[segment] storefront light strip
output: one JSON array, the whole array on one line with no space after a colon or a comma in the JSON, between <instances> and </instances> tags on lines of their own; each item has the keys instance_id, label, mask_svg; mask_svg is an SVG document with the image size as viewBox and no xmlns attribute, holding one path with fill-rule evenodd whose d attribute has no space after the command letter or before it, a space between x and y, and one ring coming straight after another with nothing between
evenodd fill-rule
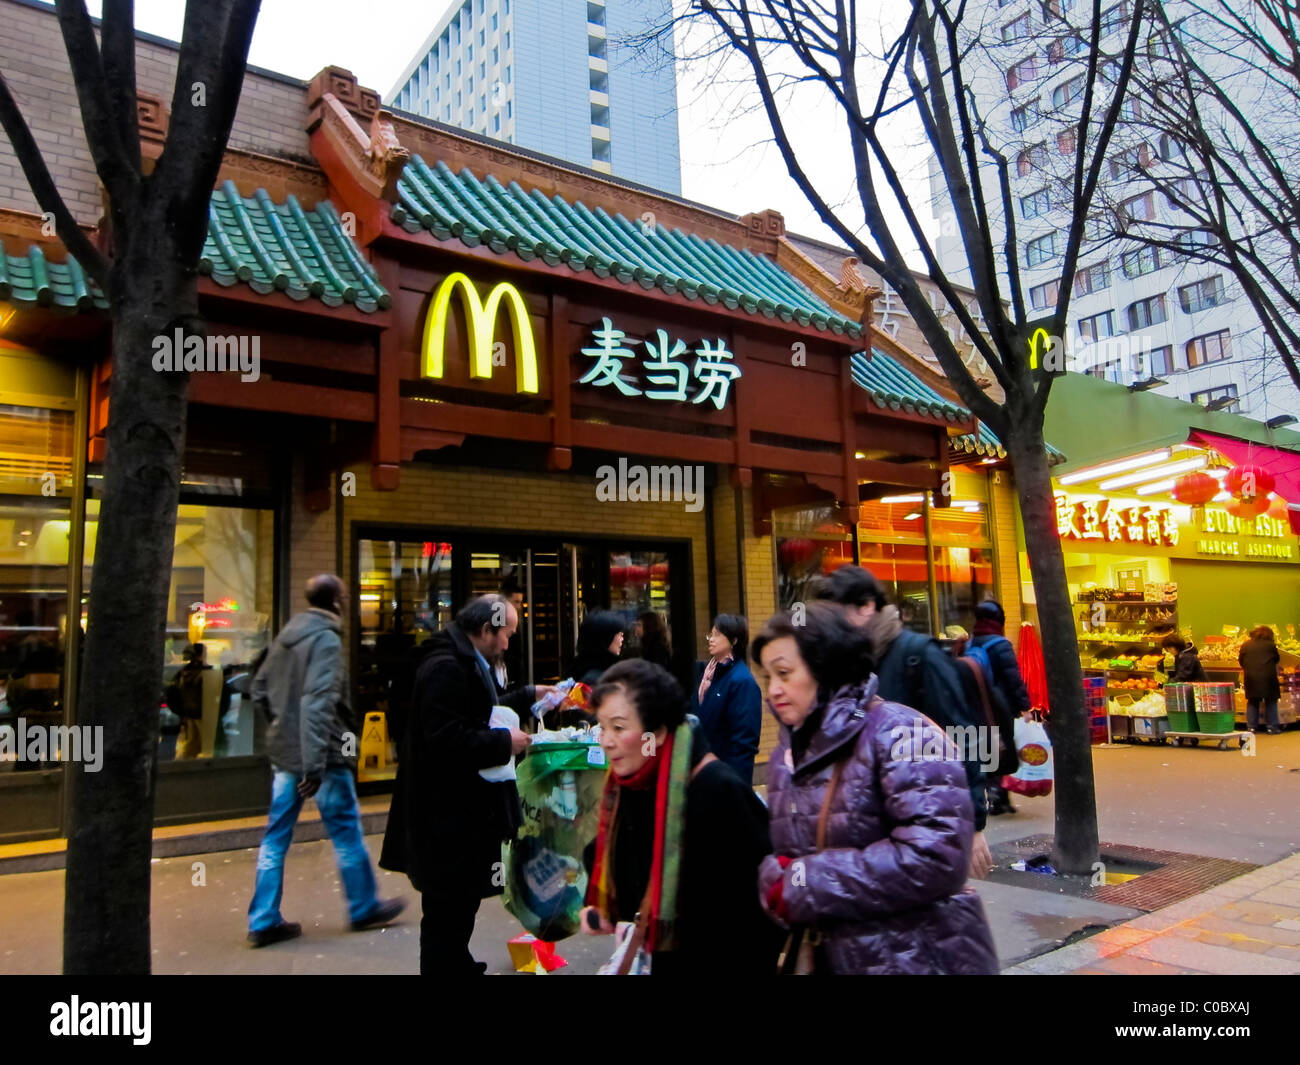
<instances>
[{"instance_id":1,"label":"storefront light strip","mask_svg":"<svg viewBox=\"0 0 1300 1065\"><path fill-rule=\"evenodd\" d=\"M1171 449L1165 448L1121 460L1087 468L1070 473L1058 478L1060 484L1069 485L1105 477L1167 461L1171 458Z\"/></svg>"},{"instance_id":2,"label":"storefront light strip","mask_svg":"<svg viewBox=\"0 0 1300 1065\"><path fill-rule=\"evenodd\" d=\"M1157 479L1173 477L1200 469L1207 465L1209 457L1203 454L1196 457L1102 481L1098 486L1101 491L1110 491L1141 484Z\"/></svg>"},{"instance_id":3,"label":"storefront light strip","mask_svg":"<svg viewBox=\"0 0 1300 1065\"><path fill-rule=\"evenodd\" d=\"M906 504L919 503L923 502L923 495L916 495L888 496L880 498L877 502L881 504L891 505L892 504Z\"/></svg>"}]
</instances>

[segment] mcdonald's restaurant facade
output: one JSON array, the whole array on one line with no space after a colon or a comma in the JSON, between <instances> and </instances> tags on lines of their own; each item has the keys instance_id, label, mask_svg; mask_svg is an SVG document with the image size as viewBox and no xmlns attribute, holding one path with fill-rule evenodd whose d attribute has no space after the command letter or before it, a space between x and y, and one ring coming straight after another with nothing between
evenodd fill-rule
<instances>
[{"instance_id":1,"label":"mcdonald's restaurant facade","mask_svg":"<svg viewBox=\"0 0 1300 1065\"><path fill-rule=\"evenodd\" d=\"M669 623L676 671L686 678L717 612L745 614L755 629L774 611L809 595L812 578L855 560L881 575L918 629L962 624L984 592L997 593L1018 620L1013 495L999 446L948 394L940 378L869 324L872 290L826 271L788 239L775 212L736 218L408 116L390 114L346 72L329 67L308 84L250 71L248 90L282 120L282 158L240 147L239 122L212 203L199 283L207 347L158 349L157 372L191 369L190 406L161 693L191 642L204 642L210 664L197 757L177 757L177 718L161 705L157 821L172 825L262 813L270 791L263 725L239 693L250 663L302 601L308 576L338 571L351 592L344 628L354 706L365 717L360 746L362 791L383 792L395 771L386 712L412 650L476 593L517 590L525 607L508 663L514 682L563 678L585 612L612 608L628 620L630 654L636 617L653 610ZM6 272L0 401L0 537L0 675L8 684L1 719L76 724L76 682L93 560L113 358L104 301L30 219L11 209L0 220ZM0 767L0 843L56 837L66 831L66 766L47 756ZM156 151L167 116L160 102L141 111L146 151Z\"/></svg>"}]
</instances>

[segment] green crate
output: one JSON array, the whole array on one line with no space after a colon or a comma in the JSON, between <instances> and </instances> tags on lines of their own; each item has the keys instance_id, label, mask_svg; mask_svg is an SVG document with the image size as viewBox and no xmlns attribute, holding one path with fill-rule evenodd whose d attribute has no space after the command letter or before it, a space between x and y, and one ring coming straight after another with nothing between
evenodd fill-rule
<instances>
[{"instance_id":1,"label":"green crate","mask_svg":"<svg viewBox=\"0 0 1300 1065\"><path fill-rule=\"evenodd\" d=\"M1200 726L1199 731L1216 734L1233 732L1235 728L1235 711L1215 712L1198 711L1196 716Z\"/></svg>"},{"instance_id":2,"label":"green crate","mask_svg":"<svg viewBox=\"0 0 1300 1065\"><path fill-rule=\"evenodd\" d=\"M1169 732L1178 732L1182 733L1199 731L1197 716L1194 711L1181 712L1173 710L1167 711L1168 728Z\"/></svg>"}]
</instances>

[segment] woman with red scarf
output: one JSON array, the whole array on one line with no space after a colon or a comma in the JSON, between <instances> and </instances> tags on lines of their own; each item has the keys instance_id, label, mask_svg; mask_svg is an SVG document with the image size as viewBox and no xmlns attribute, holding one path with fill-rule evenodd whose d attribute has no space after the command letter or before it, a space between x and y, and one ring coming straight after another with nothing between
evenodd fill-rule
<instances>
[{"instance_id":1,"label":"woman with red scarf","mask_svg":"<svg viewBox=\"0 0 1300 1065\"><path fill-rule=\"evenodd\" d=\"M683 973L694 963L712 972L773 972L782 935L763 913L756 895L757 866L771 849L766 809L749 786L710 753L702 732L687 716L687 699L679 684L663 667L635 658L610 668L592 693L591 702L601 727L601 745L609 764L597 838L586 854L590 878L581 927L587 934L611 934L620 921L634 924L632 951L640 944L650 958L652 975Z\"/></svg>"}]
</instances>

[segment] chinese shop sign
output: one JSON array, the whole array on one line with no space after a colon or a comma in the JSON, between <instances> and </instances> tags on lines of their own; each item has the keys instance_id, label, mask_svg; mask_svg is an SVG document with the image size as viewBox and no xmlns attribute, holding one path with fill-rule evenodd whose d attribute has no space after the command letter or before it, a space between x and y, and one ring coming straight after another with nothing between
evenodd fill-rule
<instances>
[{"instance_id":1,"label":"chinese shop sign","mask_svg":"<svg viewBox=\"0 0 1300 1065\"><path fill-rule=\"evenodd\" d=\"M1058 535L1064 540L1092 541L1174 547L1179 544L1179 527L1173 511L1167 507L1119 502L1104 498L1073 501L1064 493L1057 492L1055 496Z\"/></svg>"},{"instance_id":2,"label":"chinese shop sign","mask_svg":"<svg viewBox=\"0 0 1300 1065\"><path fill-rule=\"evenodd\" d=\"M684 340L671 338L665 329L656 329L655 336L639 342L645 348L640 357L641 381L631 377L627 363L636 364L638 352L625 344L627 333L614 327L610 318L604 316L601 327L592 331L592 345L581 349L581 353L594 361L578 383L614 389L625 396L668 402L699 404L710 402L721 411L728 400L731 383L742 375L723 339L698 341L693 349ZM693 395L688 395L688 383L696 385Z\"/></svg>"},{"instance_id":3,"label":"chinese shop sign","mask_svg":"<svg viewBox=\"0 0 1300 1065\"><path fill-rule=\"evenodd\" d=\"M1058 534L1063 541L1084 543L1099 547L1162 548L1179 557L1258 561L1297 561L1297 544L1286 523L1266 516L1242 520L1221 509L1207 507L1197 510L1191 520L1179 520L1180 508L1100 497L1073 498L1064 492L1054 492Z\"/></svg>"}]
</instances>

